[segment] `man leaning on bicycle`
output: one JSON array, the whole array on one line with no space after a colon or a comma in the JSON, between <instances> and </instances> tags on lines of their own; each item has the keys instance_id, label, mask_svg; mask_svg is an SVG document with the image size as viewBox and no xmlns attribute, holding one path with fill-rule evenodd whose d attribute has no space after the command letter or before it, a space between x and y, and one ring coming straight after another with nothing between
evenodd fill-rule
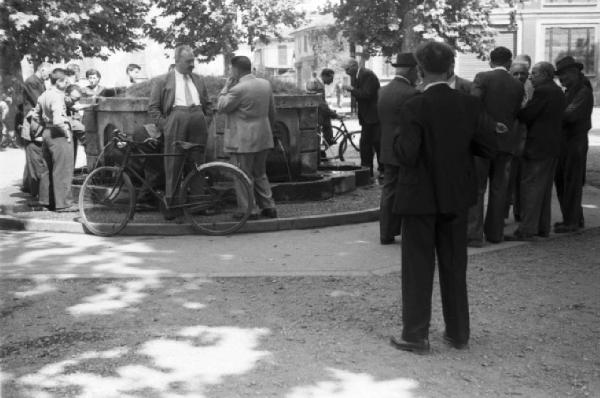
<instances>
[{"instance_id":1,"label":"man leaning on bicycle","mask_svg":"<svg viewBox=\"0 0 600 398\"><path fill-rule=\"evenodd\" d=\"M332 83L334 78L334 70L325 67L321 72L321 80L315 75L312 79L307 82L306 87L308 93L313 94L317 94L321 96L321 98L318 109L318 122L322 130L324 138L329 146L334 144L331 120L338 118L337 113L330 108L327 102L325 92L325 85L328 85Z\"/></svg>"}]
</instances>

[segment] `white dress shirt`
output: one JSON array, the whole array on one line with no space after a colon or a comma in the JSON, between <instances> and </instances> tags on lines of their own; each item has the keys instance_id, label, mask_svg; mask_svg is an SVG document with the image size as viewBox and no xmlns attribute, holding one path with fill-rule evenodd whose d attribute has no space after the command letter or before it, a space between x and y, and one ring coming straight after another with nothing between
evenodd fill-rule
<instances>
[{"instance_id":1,"label":"white dress shirt","mask_svg":"<svg viewBox=\"0 0 600 398\"><path fill-rule=\"evenodd\" d=\"M198 92L196 87L193 82L192 78L188 74L187 78L181 73L175 69L175 79L176 85L174 106L183 106L200 105L200 101ZM187 104L185 94L185 87L186 81L189 87L192 97L192 104Z\"/></svg>"}]
</instances>

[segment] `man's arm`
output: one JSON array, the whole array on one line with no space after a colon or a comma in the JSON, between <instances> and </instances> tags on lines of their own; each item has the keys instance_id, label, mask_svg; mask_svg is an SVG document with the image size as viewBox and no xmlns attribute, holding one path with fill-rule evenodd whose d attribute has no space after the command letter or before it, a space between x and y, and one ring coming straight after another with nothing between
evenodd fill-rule
<instances>
[{"instance_id":1,"label":"man's arm","mask_svg":"<svg viewBox=\"0 0 600 398\"><path fill-rule=\"evenodd\" d=\"M518 119L524 124L529 125L535 121L542 112L547 105L548 99L546 90L539 88L534 91L532 98L528 101L525 107L519 111L518 115Z\"/></svg>"},{"instance_id":2,"label":"man's arm","mask_svg":"<svg viewBox=\"0 0 600 398\"><path fill-rule=\"evenodd\" d=\"M226 85L219 95L217 104L217 108L218 112L225 113L230 113L234 111L239 106L241 99L241 92L238 87L233 87L229 88L227 83Z\"/></svg>"},{"instance_id":3,"label":"man's arm","mask_svg":"<svg viewBox=\"0 0 600 398\"><path fill-rule=\"evenodd\" d=\"M416 167L422 142L422 127L416 118L414 110L410 109L404 105L399 115L402 121L395 131L394 136L394 152L399 162L408 167Z\"/></svg>"},{"instance_id":4,"label":"man's arm","mask_svg":"<svg viewBox=\"0 0 600 398\"><path fill-rule=\"evenodd\" d=\"M160 131L163 131L166 120L162 114L161 99L163 89L165 83L159 79L153 83L148 108L148 113L154 123Z\"/></svg>"},{"instance_id":5,"label":"man's arm","mask_svg":"<svg viewBox=\"0 0 600 398\"><path fill-rule=\"evenodd\" d=\"M472 95L481 99L484 95L483 76L480 72L475 77L475 78L471 87L471 95Z\"/></svg>"},{"instance_id":6,"label":"man's arm","mask_svg":"<svg viewBox=\"0 0 600 398\"><path fill-rule=\"evenodd\" d=\"M49 107L52 113L52 119L51 123L56 127L60 128L63 132L67 138L67 142L71 142L71 133L70 129L69 120L66 113L66 106L64 100L64 96L60 95L53 95L48 98L49 100Z\"/></svg>"},{"instance_id":7,"label":"man's arm","mask_svg":"<svg viewBox=\"0 0 600 398\"><path fill-rule=\"evenodd\" d=\"M26 80L23 85L23 95L25 100L32 108L36 106L37 100L37 99L41 93L38 93L38 91L34 85L30 80Z\"/></svg>"},{"instance_id":8,"label":"man's arm","mask_svg":"<svg viewBox=\"0 0 600 398\"><path fill-rule=\"evenodd\" d=\"M593 96L592 91L583 86L577 93L570 104L569 103L564 113L563 119L565 122L572 123L587 117L589 116L593 107Z\"/></svg>"},{"instance_id":9,"label":"man's arm","mask_svg":"<svg viewBox=\"0 0 600 398\"><path fill-rule=\"evenodd\" d=\"M276 119L276 110L275 106L274 97L272 93L271 94L269 100L269 111L268 116L272 131L273 132L274 132Z\"/></svg>"},{"instance_id":10,"label":"man's arm","mask_svg":"<svg viewBox=\"0 0 600 398\"><path fill-rule=\"evenodd\" d=\"M213 109L212 104L208 95L206 84L205 84L203 79L200 76L201 92L199 93L200 97L200 101L205 115L210 116L212 116L213 112Z\"/></svg>"},{"instance_id":11,"label":"man's arm","mask_svg":"<svg viewBox=\"0 0 600 398\"><path fill-rule=\"evenodd\" d=\"M379 87L379 83L377 78L373 73L369 73L365 75L364 82L361 83L359 88L352 88L351 93L356 99L376 99Z\"/></svg>"},{"instance_id":12,"label":"man's arm","mask_svg":"<svg viewBox=\"0 0 600 398\"><path fill-rule=\"evenodd\" d=\"M478 101L472 101L472 104L469 104L468 109L475 112L476 122L475 131L471 145L471 148L474 154L480 157L487 158L492 158L496 155L498 147L498 139L497 135L498 125L485 110L482 104ZM504 127L512 128L512 126L506 126Z\"/></svg>"}]
</instances>

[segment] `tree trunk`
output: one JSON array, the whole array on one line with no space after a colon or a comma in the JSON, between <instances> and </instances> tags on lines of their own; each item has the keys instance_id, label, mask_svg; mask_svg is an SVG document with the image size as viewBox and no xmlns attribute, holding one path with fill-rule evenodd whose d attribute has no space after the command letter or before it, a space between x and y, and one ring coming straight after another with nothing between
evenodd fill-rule
<instances>
[{"instance_id":1,"label":"tree trunk","mask_svg":"<svg viewBox=\"0 0 600 398\"><path fill-rule=\"evenodd\" d=\"M402 28L404 32L401 46L402 52L412 52L421 41L420 37L413 29L416 24L415 20L415 16L412 10L405 14L403 19Z\"/></svg>"},{"instance_id":2,"label":"tree trunk","mask_svg":"<svg viewBox=\"0 0 600 398\"><path fill-rule=\"evenodd\" d=\"M223 73L226 77L230 75L231 61L234 55L232 52L228 51L223 53Z\"/></svg>"},{"instance_id":3,"label":"tree trunk","mask_svg":"<svg viewBox=\"0 0 600 398\"><path fill-rule=\"evenodd\" d=\"M21 65L22 56L12 49L5 45L0 45L0 93L4 93L13 98L7 118L7 125L9 130L14 129L14 121L16 113L16 107L23 102L22 94L23 80Z\"/></svg>"}]
</instances>

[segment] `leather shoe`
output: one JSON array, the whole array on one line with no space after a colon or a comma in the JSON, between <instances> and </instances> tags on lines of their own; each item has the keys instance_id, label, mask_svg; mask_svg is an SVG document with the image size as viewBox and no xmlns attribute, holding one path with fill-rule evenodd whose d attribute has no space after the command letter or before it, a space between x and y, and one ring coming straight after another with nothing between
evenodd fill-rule
<instances>
[{"instance_id":1,"label":"leather shoe","mask_svg":"<svg viewBox=\"0 0 600 398\"><path fill-rule=\"evenodd\" d=\"M443 339L445 343L458 350L463 350L468 348L468 342L462 342L449 336L446 334L444 334Z\"/></svg>"},{"instance_id":2,"label":"leather shoe","mask_svg":"<svg viewBox=\"0 0 600 398\"><path fill-rule=\"evenodd\" d=\"M238 212L232 214L232 219L237 220L241 220L245 215L245 213ZM256 214L253 213L249 215L248 220L258 220L259 216L260 215Z\"/></svg>"},{"instance_id":3,"label":"leather shoe","mask_svg":"<svg viewBox=\"0 0 600 398\"><path fill-rule=\"evenodd\" d=\"M566 233L575 232L579 230L580 229L579 225L568 225L565 224L557 226L554 228L554 232L558 234L562 233Z\"/></svg>"},{"instance_id":4,"label":"leather shoe","mask_svg":"<svg viewBox=\"0 0 600 398\"><path fill-rule=\"evenodd\" d=\"M263 217L270 218L276 218L278 217L277 212L275 208L264 208L266 209L262 209L261 214Z\"/></svg>"},{"instance_id":5,"label":"leather shoe","mask_svg":"<svg viewBox=\"0 0 600 398\"><path fill-rule=\"evenodd\" d=\"M468 241L468 247L475 248L481 248L485 246L485 243L481 240L475 239L473 239Z\"/></svg>"},{"instance_id":6,"label":"leather shoe","mask_svg":"<svg viewBox=\"0 0 600 398\"><path fill-rule=\"evenodd\" d=\"M400 350L405 351L411 352L422 355L422 354L426 354L430 351L430 347L428 339L424 339L420 341L416 342L409 342L392 336L390 339L390 342L393 347Z\"/></svg>"},{"instance_id":7,"label":"leather shoe","mask_svg":"<svg viewBox=\"0 0 600 398\"><path fill-rule=\"evenodd\" d=\"M389 245L395 243L395 241L394 237L390 237L392 238L381 238L380 241L381 245Z\"/></svg>"},{"instance_id":8,"label":"leather shoe","mask_svg":"<svg viewBox=\"0 0 600 398\"><path fill-rule=\"evenodd\" d=\"M520 230L516 230L513 235L506 235L505 238L506 241L532 241L536 239L533 235L527 234L522 233Z\"/></svg>"}]
</instances>

